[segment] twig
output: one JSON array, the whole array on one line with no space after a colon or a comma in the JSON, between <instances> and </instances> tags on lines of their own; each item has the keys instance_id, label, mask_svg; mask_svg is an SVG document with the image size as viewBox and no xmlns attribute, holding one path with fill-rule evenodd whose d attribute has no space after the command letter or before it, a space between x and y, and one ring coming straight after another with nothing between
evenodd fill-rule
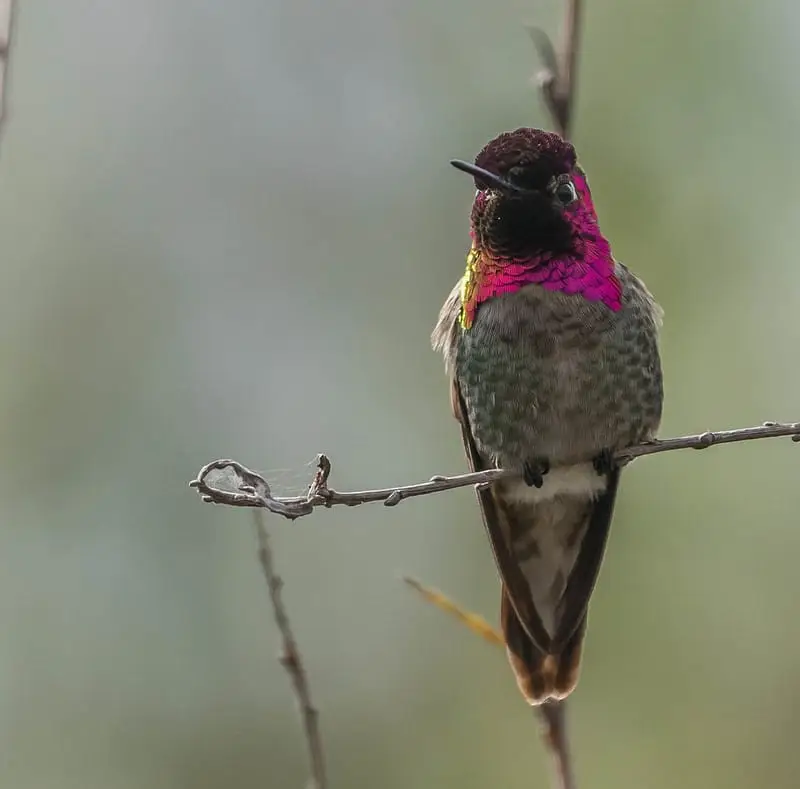
<instances>
[{"instance_id":1,"label":"twig","mask_svg":"<svg viewBox=\"0 0 800 789\"><path fill-rule=\"evenodd\" d=\"M14 37L13 32L15 16L14 0L0 0L0 132L1 134L7 114L7 89L9 69L11 44Z\"/></svg>"},{"instance_id":2,"label":"twig","mask_svg":"<svg viewBox=\"0 0 800 789\"><path fill-rule=\"evenodd\" d=\"M406 576L402 580L410 587L420 594L425 601L431 604L453 617L471 631L489 643L499 646L506 646L502 634L490 624L483 617L464 608L440 591L426 585L414 578Z\"/></svg>"},{"instance_id":3,"label":"twig","mask_svg":"<svg viewBox=\"0 0 800 789\"><path fill-rule=\"evenodd\" d=\"M312 785L313 789L327 789L327 784L323 746L319 728L319 714L312 702L307 675L302 661L302 657L289 620L281 595L283 581L275 570L272 553L263 513L254 511L254 521L258 544L258 556L267 584L276 624L281 635L283 650L279 660L290 676L296 698L299 704L310 758Z\"/></svg>"},{"instance_id":4,"label":"twig","mask_svg":"<svg viewBox=\"0 0 800 789\"><path fill-rule=\"evenodd\" d=\"M434 476L428 481L410 485L359 491L339 492L327 486L332 463L322 453L317 460L317 471L306 495L294 497L274 497L264 477L233 460L226 459L215 460L203 467L189 486L196 488L205 502L240 507L263 508L292 520L311 514L316 507L340 505L354 506L380 501L386 506L394 506L406 499L473 485L486 485L499 479L520 476L514 469L495 469L452 476ZM629 447L616 453L613 458L623 465L638 457L683 449L705 449L714 445L770 438L791 436L794 441L800 441L800 423L767 422L760 426L692 435L658 440ZM213 473L230 470L233 484L221 487L219 481L212 481ZM226 474L217 474L225 480Z\"/></svg>"},{"instance_id":5,"label":"twig","mask_svg":"<svg viewBox=\"0 0 800 789\"><path fill-rule=\"evenodd\" d=\"M576 789L568 736L566 713L567 700L549 700L534 709L544 726L544 740L552 756L556 785L560 789Z\"/></svg>"},{"instance_id":6,"label":"twig","mask_svg":"<svg viewBox=\"0 0 800 789\"><path fill-rule=\"evenodd\" d=\"M567 7L564 29L564 42L561 52L557 53L548 35L538 27L529 27L528 31L544 66L536 77L546 106L560 135L565 139L569 139L572 123L573 110L576 93L576 79L583 5L582 0L566 0Z\"/></svg>"}]
</instances>

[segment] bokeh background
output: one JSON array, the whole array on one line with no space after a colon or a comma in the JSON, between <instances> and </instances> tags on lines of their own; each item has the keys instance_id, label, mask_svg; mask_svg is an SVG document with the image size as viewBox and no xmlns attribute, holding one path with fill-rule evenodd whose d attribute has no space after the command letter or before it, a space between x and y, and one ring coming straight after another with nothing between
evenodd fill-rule
<instances>
[{"instance_id":1,"label":"bokeh background","mask_svg":"<svg viewBox=\"0 0 800 789\"><path fill-rule=\"evenodd\" d=\"M329 452L340 489L398 484L465 469L442 368L427 339L441 302L462 269L472 185L448 166L450 157L469 158L499 130L548 123L528 78L537 68L523 22L559 33L559 1L213 0L40 0L20 8L0 169L0 447L0 787L69 789L303 787L307 776L306 753L254 549L249 513L204 505L186 485L205 461L228 455L266 472L280 493L301 493L317 451ZM667 395L663 435L800 418L798 218L800 17L794 2L588 0L575 137L615 253L640 273L666 309L663 349ZM667 455L638 462L626 473L607 559L594 600L582 682L571 701L577 772L586 787L796 787L800 770L799 449L786 440ZM470 490L384 507L324 510L297 523L269 520L285 596L308 665L335 787L547 787L548 767L531 713L520 699L502 654L415 598L397 578L413 573L496 621L498 582Z\"/></svg>"}]
</instances>

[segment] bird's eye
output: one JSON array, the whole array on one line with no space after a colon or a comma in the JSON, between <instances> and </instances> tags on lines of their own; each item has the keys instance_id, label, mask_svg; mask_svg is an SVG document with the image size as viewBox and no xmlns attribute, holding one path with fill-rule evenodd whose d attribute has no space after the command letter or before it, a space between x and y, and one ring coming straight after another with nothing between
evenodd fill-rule
<instances>
[{"instance_id":1,"label":"bird's eye","mask_svg":"<svg viewBox=\"0 0 800 789\"><path fill-rule=\"evenodd\" d=\"M564 181L557 185L554 193L556 198L563 206L567 206L576 201L578 198L576 190L572 182L568 181Z\"/></svg>"}]
</instances>

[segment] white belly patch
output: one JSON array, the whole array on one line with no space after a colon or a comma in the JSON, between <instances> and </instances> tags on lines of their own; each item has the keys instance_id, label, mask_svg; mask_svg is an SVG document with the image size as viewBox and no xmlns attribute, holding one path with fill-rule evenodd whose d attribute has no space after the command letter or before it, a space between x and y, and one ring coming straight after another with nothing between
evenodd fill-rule
<instances>
[{"instance_id":1,"label":"white belly patch","mask_svg":"<svg viewBox=\"0 0 800 789\"><path fill-rule=\"evenodd\" d=\"M506 496L515 503L535 503L554 498L561 495L579 498L593 499L605 490L607 483L606 477L599 475L591 463L583 463L570 466L555 467L543 476L543 484L541 488L529 486L522 480L507 483Z\"/></svg>"}]
</instances>

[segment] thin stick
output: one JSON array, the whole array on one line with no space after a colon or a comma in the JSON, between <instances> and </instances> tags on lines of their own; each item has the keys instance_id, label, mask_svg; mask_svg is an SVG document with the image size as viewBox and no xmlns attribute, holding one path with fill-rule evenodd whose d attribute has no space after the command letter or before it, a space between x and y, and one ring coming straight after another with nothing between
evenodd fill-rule
<instances>
[{"instance_id":1,"label":"thin stick","mask_svg":"<svg viewBox=\"0 0 800 789\"><path fill-rule=\"evenodd\" d=\"M190 486L196 488L205 502L240 507L263 508L292 520L308 515L317 507L339 505L356 506L380 501L386 506L395 506L405 499L432 494L473 485L485 485L504 478L519 477L519 471L512 469L495 469L452 476L434 476L428 481L410 485L359 491L339 492L327 487L332 464L325 455L319 455L315 476L306 496L290 497L276 497L272 495L267 481L260 475L234 460L226 459L215 460L204 466ZM635 445L619 451L614 456L615 460L623 465L636 458L681 449L705 449L714 445L790 436L795 441L800 441L800 423L785 424L773 422L767 422L760 426L676 437ZM223 487L212 479L215 472L230 471L235 483L234 490L229 484Z\"/></svg>"},{"instance_id":2,"label":"thin stick","mask_svg":"<svg viewBox=\"0 0 800 789\"><path fill-rule=\"evenodd\" d=\"M556 785L560 789L576 789L568 738L568 730L566 716L566 701L550 700L535 708L537 713L544 725L544 737L545 743L552 756Z\"/></svg>"},{"instance_id":3,"label":"thin stick","mask_svg":"<svg viewBox=\"0 0 800 789\"><path fill-rule=\"evenodd\" d=\"M7 114L7 91L11 45L14 38L13 34L15 18L14 0L0 0L0 134L4 127Z\"/></svg>"},{"instance_id":4,"label":"thin stick","mask_svg":"<svg viewBox=\"0 0 800 789\"><path fill-rule=\"evenodd\" d=\"M273 557L263 512L254 512L254 521L258 544L258 556L267 585L273 610L275 621L281 635L283 650L279 660L289 674L302 717L309 754L312 784L313 789L327 789L327 783L323 745L319 728L319 714L312 702L308 680L298 645L293 633L288 615L282 600L283 581L274 569Z\"/></svg>"},{"instance_id":5,"label":"thin stick","mask_svg":"<svg viewBox=\"0 0 800 789\"><path fill-rule=\"evenodd\" d=\"M570 134L575 100L577 91L577 72L583 5L581 0L568 0L567 5L564 45L562 55L562 78L560 88L563 95L565 120L562 137L568 138Z\"/></svg>"},{"instance_id":6,"label":"thin stick","mask_svg":"<svg viewBox=\"0 0 800 789\"><path fill-rule=\"evenodd\" d=\"M561 52L557 53L549 36L538 27L529 27L528 31L537 50L543 66L537 77L542 97L558 133L565 139L569 139L571 130L576 92L578 59L583 8L582 0L565 0L567 4L564 27L564 42Z\"/></svg>"}]
</instances>

